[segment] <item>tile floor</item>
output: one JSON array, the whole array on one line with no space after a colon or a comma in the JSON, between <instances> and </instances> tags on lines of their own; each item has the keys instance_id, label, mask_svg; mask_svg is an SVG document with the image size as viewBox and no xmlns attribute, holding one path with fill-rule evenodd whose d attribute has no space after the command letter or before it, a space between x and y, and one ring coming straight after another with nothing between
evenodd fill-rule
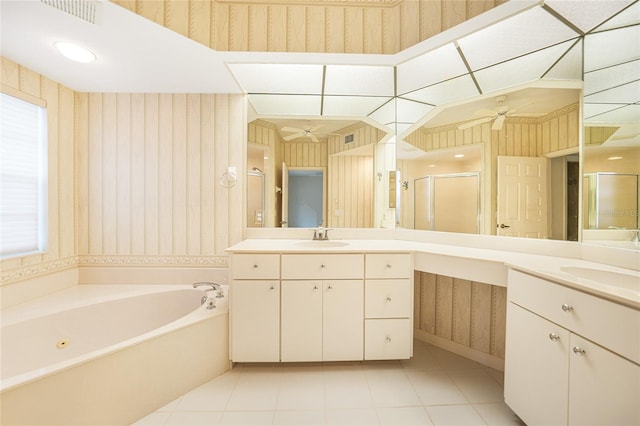
<instances>
[{"instance_id":1,"label":"tile floor","mask_svg":"<svg viewBox=\"0 0 640 426\"><path fill-rule=\"evenodd\" d=\"M135 423L136 426L149 425L290 425L294 426L315 425L397 425L524 425L503 402L503 377L502 373L433 346L417 341L414 346L414 357L408 361L284 364L240 364L230 371L191 391Z\"/></svg>"}]
</instances>

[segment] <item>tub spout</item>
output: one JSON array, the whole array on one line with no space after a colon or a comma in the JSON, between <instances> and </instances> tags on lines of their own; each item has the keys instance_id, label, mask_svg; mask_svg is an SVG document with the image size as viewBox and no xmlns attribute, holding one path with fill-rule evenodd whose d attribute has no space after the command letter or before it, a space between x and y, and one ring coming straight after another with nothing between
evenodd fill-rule
<instances>
[{"instance_id":1,"label":"tub spout","mask_svg":"<svg viewBox=\"0 0 640 426\"><path fill-rule=\"evenodd\" d=\"M223 290L221 285L216 283L210 282L197 282L193 284L193 288L208 287L208 288L205 294L201 299L201 304L206 304L206 309L214 309L216 306L215 299L210 297L209 294L210 291L216 291L215 298L223 298L224 296Z\"/></svg>"}]
</instances>

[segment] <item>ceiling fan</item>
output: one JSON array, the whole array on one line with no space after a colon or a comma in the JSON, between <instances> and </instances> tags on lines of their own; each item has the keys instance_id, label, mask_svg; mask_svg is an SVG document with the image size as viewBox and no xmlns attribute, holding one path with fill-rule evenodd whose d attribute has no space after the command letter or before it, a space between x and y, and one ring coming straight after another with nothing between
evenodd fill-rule
<instances>
[{"instance_id":1,"label":"ceiling fan","mask_svg":"<svg viewBox=\"0 0 640 426\"><path fill-rule=\"evenodd\" d=\"M286 132L293 132L293 133L282 138L286 141L290 141L299 138L306 137L317 143L319 140L315 133L323 126L321 125L312 127L308 126L303 129L294 127L285 127L281 128L281 131Z\"/></svg>"},{"instance_id":2,"label":"ceiling fan","mask_svg":"<svg viewBox=\"0 0 640 426\"><path fill-rule=\"evenodd\" d=\"M460 131L477 125L489 122L493 120L492 130L501 130L503 126L506 117L516 116L519 117L539 117L545 114L533 113L522 113L518 114L515 112L523 107L531 104L534 102L530 102L511 109L506 103L506 96L500 96L496 98L497 108L493 109L481 109L475 112L474 115L482 116L482 118L461 124L458 128Z\"/></svg>"}]
</instances>

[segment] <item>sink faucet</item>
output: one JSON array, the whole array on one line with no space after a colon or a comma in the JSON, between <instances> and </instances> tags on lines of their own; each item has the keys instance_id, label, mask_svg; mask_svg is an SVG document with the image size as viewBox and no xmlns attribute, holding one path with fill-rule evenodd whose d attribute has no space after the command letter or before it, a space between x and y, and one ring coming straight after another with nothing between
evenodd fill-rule
<instances>
[{"instance_id":1,"label":"sink faucet","mask_svg":"<svg viewBox=\"0 0 640 426\"><path fill-rule=\"evenodd\" d=\"M328 240L328 232L330 229L320 226L314 230L313 240Z\"/></svg>"},{"instance_id":2,"label":"sink faucet","mask_svg":"<svg viewBox=\"0 0 640 426\"><path fill-rule=\"evenodd\" d=\"M640 243L640 229L636 230L635 231L635 235L632 240L633 242Z\"/></svg>"},{"instance_id":3,"label":"sink faucet","mask_svg":"<svg viewBox=\"0 0 640 426\"><path fill-rule=\"evenodd\" d=\"M197 282L193 284L193 288L205 287L209 287L206 294L201 298L201 304L207 304L207 309L212 309L216 307L215 300L209 298L208 293L210 291L216 291L216 295L215 298L223 298L224 296L223 290L221 285L216 283L210 282Z\"/></svg>"}]
</instances>

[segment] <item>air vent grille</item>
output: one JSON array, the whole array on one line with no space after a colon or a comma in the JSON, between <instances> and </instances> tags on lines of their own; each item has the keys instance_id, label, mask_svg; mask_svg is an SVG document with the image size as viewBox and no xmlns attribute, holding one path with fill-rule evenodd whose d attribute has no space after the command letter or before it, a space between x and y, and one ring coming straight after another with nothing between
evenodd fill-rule
<instances>
[{"instance_id":1,"label":"air vent grille","mask_svg":"<svg viewBox=\"0 0 640 426\"><path fill-rule=\"evenodd\" d=\"M91 0L39 0L44 4L53 7L90 23L95 24L95 1Z\"/></svg>"},{"instance_id":2,"label":"air vent grille","mask_svg":"<svg viewBox=\"0 0 640 426\"><path fill-rule=\"evenodd\" d=\"M354 141L354 134L344 135L344 143L346 144L355 142Z\"/></svg>"}]
</instances>

